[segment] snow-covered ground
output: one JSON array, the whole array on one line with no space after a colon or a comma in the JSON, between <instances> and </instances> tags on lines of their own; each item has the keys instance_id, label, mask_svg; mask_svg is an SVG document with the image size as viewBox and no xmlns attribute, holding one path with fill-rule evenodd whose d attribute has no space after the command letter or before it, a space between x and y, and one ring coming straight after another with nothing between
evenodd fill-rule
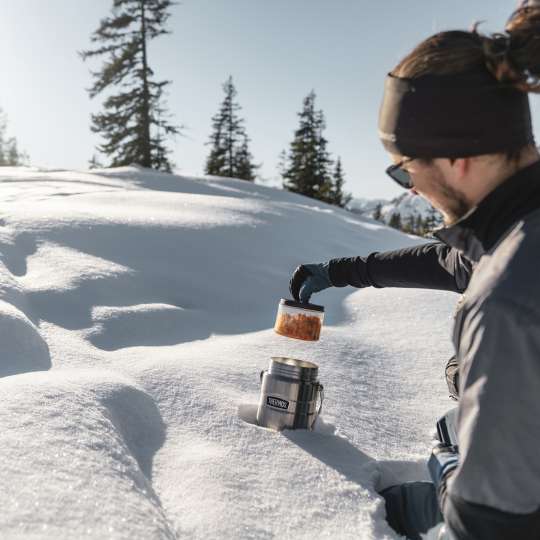
<instances>
[{"instance_id":1,"label":"snow-covered ground","mask_svg":"<svg viewBox=\"0 0 540 540\"><path fill-rule=\"evenodd\" d=\"M313 299L327 307L322 339L316 343L298 342L274 334L272 327L279 298L288 296L288 279L296 265L412 244L419 241L368 219L283 191L230 179L177 177L131 167L88 172L46 171L29 168L0 168L0 334L3 348L0 364L0 538L13 539L311 538L376 539L396 537L384 522L384 505L376 490L401 480L426 478L425 463L435 419L450 407L442 373L451 350L449 335L455 295L434 291L329 289ZM315 431L274 432L254 425L260 370L267 368L271 356L289 356L317 362L326 396L323 415Z\"/></svg>"}]
</instances>

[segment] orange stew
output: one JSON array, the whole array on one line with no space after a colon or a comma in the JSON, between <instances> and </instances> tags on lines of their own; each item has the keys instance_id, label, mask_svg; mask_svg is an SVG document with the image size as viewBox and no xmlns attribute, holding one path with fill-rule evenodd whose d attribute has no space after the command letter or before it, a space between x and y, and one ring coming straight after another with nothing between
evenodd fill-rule
<instances>
[{"instance_id":1,"label":"orange stew","mask_svg":"<svg viewBox=\"0 0 540 540\"><path fill-rule=\"evenodd\" d=\"M315 316L303 315L305 314L291 315L286 313L282 313L277 316L274 330L279 334L289 337L303 340L314 341L318 340L320 336L321 326L321 321L319 317Z\"/></svg>"}]
</instances>

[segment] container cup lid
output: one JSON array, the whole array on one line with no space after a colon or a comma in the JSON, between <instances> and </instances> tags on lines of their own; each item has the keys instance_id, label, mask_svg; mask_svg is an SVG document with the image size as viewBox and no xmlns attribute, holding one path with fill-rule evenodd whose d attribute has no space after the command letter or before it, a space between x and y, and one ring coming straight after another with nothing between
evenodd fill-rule
<instances>
[{"instance_id":1,"label":"container cup lid","mask_svg":"<svg viewBox=\"0 0 540 540\"><path fill-rule=\"evenodd\" d=\"M280 301L280 305L283 305L291 307L314 311L319 312L324 312L324 306L317 305L309 303L303 303L288 299L283 299L283 297Z\"/></svg>"},{"instance_id":2,"label":"container cup lid","mask_svg":"<svg viewBox=\"0 0 540 540\"><path fill-rule=\"evenodd\" d=\"M308 382L313 382L317 381L318 373L318 365L311 362L285 357L272 357L269 369L269 373L273 375L300 380Z\"/></svg>"}]
</instances>

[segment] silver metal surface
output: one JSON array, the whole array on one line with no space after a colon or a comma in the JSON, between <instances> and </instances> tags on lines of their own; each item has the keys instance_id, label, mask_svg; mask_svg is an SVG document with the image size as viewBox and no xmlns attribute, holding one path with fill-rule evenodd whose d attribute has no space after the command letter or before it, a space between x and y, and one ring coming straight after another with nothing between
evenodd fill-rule
<instances>
[{"instance_id":1,"label":"silver metal surface","mask_svg":"<svg viewBox=\"0 0 540 540\"><path fill-rule=\"evenodd\" d=\"M272 357L269 369L269 373L273 375L305 381L316 381L318 374L318 366L313 363L301 360L285 357Z\"/></svg>"},{"instance_id":2,"label":"silver metal surface","mask_svg":"<svg viewBox=\"0 0 540 540\"><path fill-rule=\"evenodd\" d=\"M318 366L310 362L288 358L276 357L271 359L270 370L261 372L261 393L257 416L257 423L262 426L277 430L288 429L312 429L314 423L321 411L323 399L323 387L317 380Z\"/></svg>"}]
</instances>

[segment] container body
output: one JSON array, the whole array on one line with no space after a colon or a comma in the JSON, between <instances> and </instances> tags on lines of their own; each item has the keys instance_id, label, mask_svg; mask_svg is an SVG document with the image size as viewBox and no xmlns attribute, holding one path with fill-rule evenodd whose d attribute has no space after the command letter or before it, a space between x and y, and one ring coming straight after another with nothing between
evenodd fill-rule
<instances>
[{"instance_id":1,"label":"container body","mask_svg":"<svg viewBox=\"0 0 540 540\"><path fill-rule=\"evenodd\" d=\"M261 372L261 392L257 415L257 423L262 426L279 431L285 429L312 429L322 407L323 395L323 388L317 379L318 367L311 363L289 358L272 358L269 370Z\"/></svg>"},{"instance_id":2,"label":"container body","mask_svg":"<svg viewBox=\"0 0 540 540\"><path fill-rule=\"evenodd\" d=\"M324 312L316 311L309 309L291 306L280 303L279 305L274 329L276 333L287 337L309 341L315 341L319 340L324 316Z\"/></svg>"}]
</instances>

